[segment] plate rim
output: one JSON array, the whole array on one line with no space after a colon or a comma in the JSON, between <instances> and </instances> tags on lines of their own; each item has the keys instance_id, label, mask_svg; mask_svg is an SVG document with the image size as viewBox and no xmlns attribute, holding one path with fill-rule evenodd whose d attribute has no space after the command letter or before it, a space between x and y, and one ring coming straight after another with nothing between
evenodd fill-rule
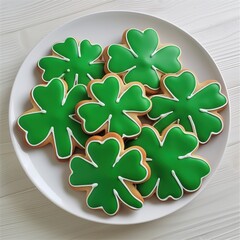
<instances>
[{"instance_id":1,"label":"plate rim","mask_svg":"<svg viewBox=\"0 0 240 240\"><path fill-rule=\"evenodd\" d=\"M112 225L131 225L150 222L167 216L181 209L186 206L200 194L205 188L209 183L219 167L223 159L229 140L231 124L231 105L229 97L229 93L225 82L222 74L217 64L206 48L194 37L187 31L175 24L152 14L145 13L141 11L111 10L105 11L99 11L92 13L83 15L79 17L74 18L56 27L41 38L28 52L21 65L18 70L18 71L13 82L9 100L10 99L8 107L8 126L10 134L11 141L16 155L20 164L24 171L27 176L37 189L49 200L57 206L67 212L79 218L94 222L107 224ZM106 14L107 13L123 13L141 15L159 20L176 28L193 40L193 42L197 43L200 48L206 53L208 57L214 65L222 81L221 85L223 85L226 92L226 96L228 100L227 109L228 107L228 113L227 117L229 117L228 126L224 126L225 130L227 133L223 152L217 164L215 169L210 176L206 179L207 183L194 193L194 195L191 200L187 202L177 209L175 209L162 216L146 220L141 219L137 221L133 222L110 222L103 219L95 218L97 219L91 219L85 216L80 216L76 214L68 209L63 207L60 203L56 201L54 197L48 195L44 190L38 183L29 173L21 159L20 155L18 151L17 140L14 133L14 123L15 119L12 113L11 108L14 98L13 93L20 71L22 67L25 63L34 50L41 44L41 42L48 38L50 34L58 31L64 26L83 18L88 17L92 17L96 15Z\"/></svg>"}]
</instances>

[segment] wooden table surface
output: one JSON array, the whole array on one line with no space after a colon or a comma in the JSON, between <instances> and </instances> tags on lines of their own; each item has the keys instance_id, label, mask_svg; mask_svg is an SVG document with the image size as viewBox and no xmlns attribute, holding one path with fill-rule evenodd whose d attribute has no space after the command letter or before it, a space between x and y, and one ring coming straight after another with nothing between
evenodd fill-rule
<instances>
[{"instance_id":1,"label":"wooden table surface","mask_svg":"<svg viewBox=\"0 0 240 240\"><path fill-rule=\"evenodd\" d=\"M0 62L0 94L1 98L0 107L0 149L1 197L0 201L1 217L1 239L123 239L236 239L240 239L239 174L240 176L239 157L239 124L240 104L239 63L239 0L180 0L130 1L104 0L100 1L82 0L62 0L56 1L52 0L0 0L0 29L1 33L0 44L1 57ZM27 177L20 165L15 153L10 139L8 127L8 108L10 93L17 71L30 50L48 33L57 27L78 17L103 10L132 10L151 14L173 23L191 34L209 51L219 67L226 83L230 98L231 108L231 128L230 137L220 167L208 185L200 195L184 208L164 218L140 225L124 226L113 226L90 222L71 215L56 206L38 191Z\"/></svg>"}]
</instances>

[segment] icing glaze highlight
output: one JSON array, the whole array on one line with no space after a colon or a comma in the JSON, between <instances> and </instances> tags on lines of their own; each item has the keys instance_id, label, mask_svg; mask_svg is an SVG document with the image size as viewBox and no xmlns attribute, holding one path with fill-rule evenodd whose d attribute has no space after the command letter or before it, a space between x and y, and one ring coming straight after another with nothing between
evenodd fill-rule
<instances>
[{"instance_id":1,"label":"icing glaze highlight","mask_svg":"<svg viewBox=\"0 0 240 240\"><path fill-rule=\"evenodd\" d=\"M147 162L151 170L151 177L145 182L136 186L144 198L149 197L155 193L159 200L165 201L170 198L177 200L183 196L183 190L190 192L198 190L202 183L202 179L210 173L210 165L199 156L194 156L194 153L198 147L198 139L192 134L184 131L182 127L178 125L173 125L168 129L163 132L162 136L160 136L156 129L149 125L143 126L141 134L134 140L127 142L126 146L140 146L145 150L147 157Z\"/></svg>"},{"instance_id":2,"label":"icing glaze highlight","mask_svg":"<svg viewBox=\"0 0 240 240\"><path fill-rule=\"evenodd\" d=\"M137 81L141 83L145 86L147 90L154 91L158 90L160 86L160 78L162 74L178 72L181 68L181 65L178 59L180 55L180 49L176 46L172 45L168 45L159 47L159 40L157 32L153 29L147 29L143 31L135 29L128 29L123 36L123 45L118 44L114 44L110 45L107 49L107 58L106 71L115 73L123 76L124 83L128 83Z\"/></svg>"},{"instance_id":3,"label":"icing glaze highlight","mask_svg":"<svg viewBox=\"0 0 240 240\"><path fill-rule=\"evenodd\" d=\"M119 202L122 202L129 207L133 209L142 208L143 200L141 196L133 185L133 183L140 183L146 180L150 173L147 165L145 152L140 147L132 147L124 150L124 143L121 137L114 133L109 133L102 137L91 137L86 144L86 155L75 155L70 161L71 174L69 180L70 185L74 188L87 191L87 197L86 202L89 208L96 209L102 209L107 215L115 215L119 209Z\"/></svg>"},{"instance_id":4,"label":"icing glaze highlight","mask_svg":"<svg viewBox=\"0 0 240 240\"><path fill-rule=\"evenodd\" d=\"M227 99L221 91L221 87L219 83L213 80L204 82L200 84L197 81L194 75L189 71L184 71L177 75L168 75L162 79L161 85L162 85L163 94L151 96L152 108L148 115L151 120L155 120L157 122L153 125L160 133L172 123L179 123L188 131L194 132L197 136L201 144L203 144L209 141L211 135L220 133L223 128L223 122L221 116L217 113L225 107L227 103Z\"/></svg>"},{"instance_id":5,"label":"icing glaze highlight","mask_svg":"<svg viewBox=\"0 0 240 240\"><path fill-rule=\"evenodd\" d=\"M57 43L53 45L52 50L55 55L43 57L38 64L39 68L43 70L42 79L45 81L49 81L54 78L63 78L67 82L69 90L76 84L82 84L87 85L90 80L102 78L104 75L104 63L101 61L99 59L102 53L102 49L100 45L95 44L91 44L88 40L83 40L80 44L73 38L69 37L62 43Z\"/></svg>"},{"instance_id":6,"label":"icing glaze highlight","mask_svg":"<svg viewBox=\"0 0 240 240\"><path fill-rule=\"evenodd\" d=\"M34 147L46 145L50 142L53 144L56 154L59 159L67 159L72 155L74 146L73 141L76 142L79 147L84 148L84 146L88 137L81 129L81 123L75 119L75 105L80 101L88 98L85 86L79 84L74 87L67 93L66 85L61 79L53 79L46 85L38 85L34 87L31 93L31 97L33 101L33 109L25 113L18 118L18 124L25 133L25 140L29 145Z\"/></svg>"},{"instance_id":7,"label":"icing glaze highlight","mask_svg":"<svg viewBox=\"0 0 240 240\"><path fill-rule=\"evenodd\" d=\"M151 101L147 97L143 86L138 83L133 83L126 85L124 85L119 77L113 74L108 74L101 80L96 80L88 85L88 92L92 99L81 102L78 105L76 111L77 116L83 121L83 129L89 134L95 134L105 129L106 132L115 132L124 137L133 137L140 133L141 129L140 125L141 123L137 116L146 114L151 109Z\"/></svg>"}]
</instances>

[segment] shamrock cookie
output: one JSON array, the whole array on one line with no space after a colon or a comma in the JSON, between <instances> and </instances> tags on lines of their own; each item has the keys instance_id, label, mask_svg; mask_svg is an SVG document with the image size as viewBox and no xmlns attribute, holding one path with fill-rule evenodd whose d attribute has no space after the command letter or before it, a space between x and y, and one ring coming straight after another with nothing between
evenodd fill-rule
<instances>
[{"instance_id":1,"label":"shamrock cookie","mask_svg":"<svg viewBox=\"0 0 240 240\"><path fill-rule=\"evenodd\" d=\"M46 85L39 85L33 88L31 95L31 99L33 107L32 109L24 113L18 120L18 126L25 132L25 139L28 144L33 147L41 147L49 143L52 144L59 159L66 159L71 156L76 146L83 148L88 137L82 130L80 122L75 119L75 105L80 101L88 98L85 86L79 84L75 86L67 93L67 88L66 83L59 79L53 79Z\"/></svg>"},{"instance_id":2,"label":"shamrock cookie","mask_svg":"<svg viewBox=\"0 0 240 240\"><path fill-rule=\"evenodd\" d=\"M183 190L190 192L196 191L200 188L203 178L207 176L210 172L210 165L198 156L194 155L194 153L198 147L198 139L192 134L184 131L183 127L179 125L173 125L163 131L162 135L160 136L156 129L149 125L144 125L141 133L136 140L132 140L127 143L128 146L140 146L146 151L147 157L147 163L149 164L151 171L151 177L145 182L138 185L138 190L144 198L149 197L155 193L160 200L166 200L170 198L177 200L183 196Z\"/></svg>"},{"instance_id":3,"label":"shamrock cookie","mask_svg":"<svg viewBox=\"0 0 240 240\"><path fill-rule=\"evenodd\" d=\"M95 134L104 130L107 132L115 132L124 137L132 138L139 134L141 130L141 123L137 116L146 114L151 108L151 101L146 97L144 87L138 83L132 83L125 85L123 84L121 79L116 75L112 74L108 74L101 80L96 80L89 83L87 88L88 94L91 98L91 100L82 101L77 106L76 113L83 123L83 130L88 134Z\"/></svg>"},{"instance_id":4,"label":"shamrock cookie","mask_svg":"<svg viewBox=\"0 0 240 240\"><path fill-rule=\"evenodd\" d=\"M207 143L212 135L219 134L223 129L223 122L222 117L217 113L225 107L227 103L227 99L221 92L221 87L219 83L214 80L206 81L202 83L198 83L194 75L189 71L184 71L177 75L166 75L161 82L161 87L163 94L151 96L152 108L148 115L150 119L157 120L154 126L160 133L171 124L176 122L182 125L186 131L190 131L195 133L202 144Z\"/></svg>"},{"instance_id":5,"label":"shamrock cookie","mask_svg":"<svg viewBox=\"0 0 240 240\"><path fill-rule=\"evenodd\" d=\"M104 75L104 63L99 60L101 56L102 52L101 46L97 44L93 45L87 40L83 40L80 44L73 38L66 38L65 42L56 44L52 46L53 55L44 57L40 60L38 64L39 68L43 71L42 78L44 81L48 81L54 78L62 78L67 82L69 90L75 83L87 85L90 80L102 78Z\"/></svg>"},{"instance_id":6,"label":"shamrock cookie","mask_svg":"<svg viewBox=\"0 0 240 240\"><path fill-rule=\"evenodd\" d=\"M162 74L171 73L176 73L181 69L181 65L178 59L180 55L180 50L177 46L171 45L160 45L158 34L154 29L147 29L143 31L135 29L128 29L123 35L122 44L114 44L107 47L104 52L104 58L106 59L105 70L107 72L112 72L117 74L122 77L125 83L128 83L138 81L146 87L146 91L150 93L156 92L160 86L160 78Z\"/></svg>"},{"instance_id":7,"label":"shamrock cookie","mask_svg":"<svg viewBox=\"0 0 240 240\"><path fill-rule=\"evenodd\" d=\"M124 143L121 137L115 133L107 133L104 137L94 136L89 139L86 144L86 156L80 155L76 155L71 159L70 164L71 174L69 178L69 183L74 189L87 191L87 197L86 202L88 207L94 209L103 209L106 214L113 215L117 213L119 209L119 201L133 209L141 208L143 204L143 199L133 184L141 183L147 180L150 174L150 170L146 162L146 155L142 148L134 146L124 150Z\"/></svg>"}]
</instances>

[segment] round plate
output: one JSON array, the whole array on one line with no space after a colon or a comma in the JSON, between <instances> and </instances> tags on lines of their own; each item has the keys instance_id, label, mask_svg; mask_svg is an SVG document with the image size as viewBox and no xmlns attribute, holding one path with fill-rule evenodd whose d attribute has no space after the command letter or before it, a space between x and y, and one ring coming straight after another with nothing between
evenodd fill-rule
<instances>
[{"instance_id":1,"label":"round plate","mask_svg":"<svg viewBox=\"0 0 240 240\"><path fill-rule=\"evenodd\" d=\"M68 185L68 177L70 172L67 162L58 162L50 145L39 149L33 149L25 145L23 139L23 134L18 129L16 125L17 118L25 111L32 107L29 100L29 94L32 88L37 84L42 83L39 73L36 68L38 60L44 56L49 55L51 48L54 43L64 41L67 37L72 36L79 40L88 39L93 43L98 43L105 47L110 44L121 42L122 33L129 28L137 28L143 30L150 27L156 29L159 33L161 43L172 43L178 45L182 50L181 61L184 67L192 70L197 75L200 82L209 79L215 79L221 83L223 94L227 94L225 85L222 77L215 63L203 47L198 42L185 32L177 27L167 22L155 17L139 13L118 11L116 12L105 12L84 16L62 26L49 34L32 50L23 63L16 77L13 87L11 95L9 111L9 120L11 137L16 153L23 168L28 176L39 190L48 198L57 205L67 211L79 217L98 222L113 224L131 224L145 222L163 217L183 207L196 197L206 185L219 164L225 148L228 136L230 115L228 107L221 113L224 119L225 127L221 134L212 138L208 144L201 146L196 153L207 159L211 166L213 172L203 182L202 188L197 193L186 194L180 200L176 201L159 202L155 197L146 200L142 209L134 211L123 206L115 217L110 217L99 210L94 210L88 209L85 203L85 192L73 191Z\"/></svg>"}]
</instances>

